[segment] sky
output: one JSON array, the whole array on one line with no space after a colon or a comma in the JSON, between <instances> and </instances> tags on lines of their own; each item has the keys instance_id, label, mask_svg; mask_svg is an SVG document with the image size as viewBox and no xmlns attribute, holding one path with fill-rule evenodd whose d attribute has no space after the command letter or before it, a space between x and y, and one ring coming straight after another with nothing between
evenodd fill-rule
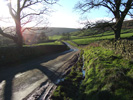
<instances>
[{"instance_id":1,"label":"sky","mask_svg":"<svg viewBox=\"0 0 133 100\"><path fill-rule=\"evenodd\" d=\"M61 6L57 5L54 7L56 10L56 12L52 14L52 17L50 19L51 23L52 21L51 26L60 27L66 27L75 28L79 28L83 27L83 25L79 23L82 23L82 21L87 20L84 18L86 18L87 15L87 19L88 20L92 22L95 22L97 20L104 19L108 20L112 18L111 17L109 14L105 14L108 12L103 8L100 9L98 10L93 10L86 15L82 15L81 13L76 11L74 8L74 7L77 3L80 0L70 0L72 1L65 0L61 0L57 3L60 4L60 5ZM102 15L100 12L99 14L99 10L101 10L102 11Z\"/></svg>"},{"instance_id":2,"label":"sky","mask_svg":"<svg viewBox=\"0 0 133 100\"><path fill-rule=\"evenodd\" d=\"M51 17L50 19L51 23L52 21L51 26L62 27L71 27L69 28L81 27L81 26L78 21L79 21L79 16L80 18L79 14L74 11L74 8L73 10L75 3L76 5L77 0L68 0L70 1L66 0L61 0L57 3L60 5L55 5L54 7L56 11L54 13L53 12Z\"/></svg>"},{"instance_id":3,"label":"sky","mask_svg":"<svg viewBox=\"0 0 133 100\"><path fill-rule=\"evenodd\" d=\"M52 12L48 18L49 24L48 26L51 27L59 27L76 28L82 28L83 26L83 25L79 23L86 21L87 20L83 18L86 18L91 22L95 22L95 21L104 19L105 20L109 20L114 16L110 13L109 13L107 9L103 8L91 10L90 12L84 15L83 15L80 13L74 10L74 6L76 5L79 0L58 0L60 1L56 4L52 6L52 10L53 8L54 12ZM0 7L3 9L0 9L0 26L8 25L11 26L14 24L9 20L8 23L6 21L6 25L1 19L1 17L9 16L9 12L5 3L3 1L5 0L0 0ZM130 19L130 17L126 17L129 19Z\"/></svg>"}]
</instances>

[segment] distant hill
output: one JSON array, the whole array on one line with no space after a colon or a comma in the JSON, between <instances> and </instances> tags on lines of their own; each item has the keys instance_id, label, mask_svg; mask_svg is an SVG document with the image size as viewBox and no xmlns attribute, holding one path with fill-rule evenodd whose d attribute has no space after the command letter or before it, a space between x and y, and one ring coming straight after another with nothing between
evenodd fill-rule
<instances>
[{"instance_id":1,"label":"distant hill","mask_svg":"<svg viewBox=\"0 0 133 100\"><path fill-rule=\"evenodd\" d=\"M59 35L65 33L67 33L79 31L79 29L71 28L57 28L53 27L45 28L37 27L32 29L34 30L32 31L26 30L23 35L23 38L25 42L25 43L29 44L27 43L38 43L39 40L43 38L44 41L48 39L48 36Z\"/></svg>"},{"instance_id":2,"label":"distant hill","mask_svg":"<svg viewBox=\"0 0 133 100\"><path fill-rule=\"evenodd\" d=\"M63 33L66 33L79 31L79 29L73 28L67 28L53 27L49 27L49 28L42 30L41 31L41 32L46 32L44 33L48 36L56 35L59 35ZM39 32L40 32L40 31L39 31Z\"/></svg>"},{"instance_id":3,"label":"distant hill","mask_svg":"<svg viewBox=\"0 0 133 100\"><path fill-rule=\"evenodd\" d=\"M23 36L24 41L27 42L33 42L31 43L35 42L36 43L40 38L44 37L44 35L46 35L45 38L46 36L59 35L65 33L74 32L79 31L79 29L73 28L67 28L53 27L44 28L42 27L36 27L31 29L33 30L27 30L31 27L28 27L28 29L24 31ZM13 42L13 41L7 38L0 35L0 45L4 44L8 44ZM9 28L8 28L4 31L9 33L11 30L13 35L14 34L15 34L15 27L14 26ZM13 29L14 31L12 31ZM42 35L43 33L43 36Z\"/></svg>"},{"instance_id":4,"label":"distant hill","mask_svg":"<svg viewBox=\"0 0 133 100\"><path fill-rule=\"evenodd\" d=\"M33 34L45 33L47 36L58 35L62 34L63 33L67 33L79 31L81 29L71 28L67 28L53 27L35 27L31 29L33 30L30 30L30 27L26 27L29 28L25 30L23 34L23 35L28 34L30 35ZM4 31L9 33L11 30L14 30L12 33L13 34L15 34L15 29L14 25L13 27L11 27L5 30L7 31Z\"/></svg>"},{"instance_id":5,"label":"distant hill","mask_svg":"<svg viewBox=\"0 0 133 100\"><path fill-rule=\"evenodd\" d=\"M121 27L126 28L133 28L133 20L128 20L123 22L123 26Z\"/></svg>"}]
</instances>

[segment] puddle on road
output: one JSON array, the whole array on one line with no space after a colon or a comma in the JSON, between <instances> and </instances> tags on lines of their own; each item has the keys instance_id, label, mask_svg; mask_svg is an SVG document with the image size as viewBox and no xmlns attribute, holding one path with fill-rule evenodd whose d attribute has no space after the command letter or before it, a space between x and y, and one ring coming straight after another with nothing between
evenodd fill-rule
<instances>
[{"instance_id":1,"label":"puddle on road","mask_svg":"<svg viewBox=\"0 0 133 100\"><path fill-rule=\"evenodd\" d=\"M84 65L84 56L82 56L82 60L83 64L82 68L83 78L85 78L85 74ZM68 75L66 75L62 78L58 79L55 83L55 84L59 84L59 83L64 81L66 76ZM72 67L71 65L70 69Z\"/></svg>"},{"instance_id":2,"label":"puddle on road","mask_svg":"<svg viewBox=\"0 0 133 100\"><path fill-rule=\"evenodd\" d=\"M55 83L55 84L59 84L59 83L64 81L65 77L64 78L58 79Z\"/></svg>"}]
</instances>

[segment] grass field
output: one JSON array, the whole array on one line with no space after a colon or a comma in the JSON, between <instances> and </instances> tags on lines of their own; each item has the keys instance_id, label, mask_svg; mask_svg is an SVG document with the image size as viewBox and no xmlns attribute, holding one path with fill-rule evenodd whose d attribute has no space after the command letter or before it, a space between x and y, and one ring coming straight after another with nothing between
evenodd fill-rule
<instances>
[{"instance_id":1,"label":"grass field","mask_svg":"<svg viewBox=\"0 0 133 100\"><path fill-rule=\"evenodd\" d=\"M81 99L79 100L88 100L88 98L91 100L129 100L133 99L132 96L133 92L132 87L133 89L132 82L132 76L133 72L132 67L133 69L133 64L128 60L123 59L120 54L115 54L114 51L110 50L97 46L96 47L92 46L87 46L89 47L84 48L84 66L86 70L86 76L81 85L81 96L80 94Z\"/></svg>"},{"instance_id":2,"label":"grass field","mask_svg":"<svg viewBox=\"0 0 133 100\"><path fill-rule=\"evenodd\" d=\"M116 53L112 50L107 49L102 47L100 47L98 43L93 43L89 45L84 47L83 45L81 49L80 59L82 58L82 53L84 56L83 55L84 60L83 59L78 62L73 66L72 67L70 72L61 83L59 83L57 88L54 93L52 97L52 100L88 100L89 97L89 100L132 100L133 98L132 96L133 92L133 88L132 84L133 80L133 63L129 62L131 61L123 58L122 58L120 54L114 54ZM80 62L84 61L84 67L83 69L85 70L85 78L83 78L82 68L83 64Z\"/></svg>"},{"instance_id":3,"label":"grass field","mask_svg":"<svg viewBox=\"0 0 133 100\"><path fill-rule=\"evenodd\" d=\"M36 46L47 45L61 45L63 44L59 41L54 41L56 42L48 42L35 44L29 45L24 45L24 47L32 46Z\"/></svg>"},{"instance_id":4,"label":"grass field","mask_svg":"<svg viewBox=\"0 0 133 100\"><path fill-rule=\"evenodd\" d=\"M78 44L81 45L79 44L83 44L83 45L91 43L97 41L103 40L114 39L114 35L112 31L109 31L105 32L103 34L99 34L90 36L85 36L81 38L77 39L73 39L71 40ZM125 38L133 36L133 29L123 29L121 32L121 38Z\"/></svg>"},{"instance_id":5,"label":"grass field","mask_svg":"<svg viewBox=\"0 0 133 100\"><path fill-rule=\"evenodd\" d=\"M90 35L90 29L87 34L87 32L83 34L83 32L77 32L76 36L75 33L71 33L70 40L71 40L76 43L80 45L84 45L97 41L103 40L114 39L114 32L112 31L107 31L103 33L99 34ZM133 29L122 29L121 32L121 38L125 38L133 36ZM53 35L55 36L50 36L49 39L52 40L60 40L62 37L62 35Z\"/></svg>"},{"instance_id":6,"label":"grass field","mask_svg":"<svg viewBox=\"0 0 133 100\"><path fill-rule=\"evenodd\" d=\"M116 43L114 40L110 40L110 39L114 39L114 33L111 31L107 31L101 34L89 35L81 33L75 35L71 34L71 40L66 41L72 45L79 48L81 51L81 55L83 52L83 60L80 61L84 63L85 77L86 78L82 79L82 74L84 74L80 72L78 68L82 69L82 64L78 63L74 66L72 67L70 72L63 82L60 83L57 88L52 97L53 97L52 100L104 100L132 100L133 98L132 93L133 95L133 85L132 87L133 81L133 62L131 61L133 53L132 51L132 47L133 41L126 39L118 40ZM133 29L122 29L121 32L121 38L125 38L132 37L133 35ZM82 46L82 44L84 45L86 46Z\"/></svg>"},{"instance_id":7,"label":"grass field","mask_svg":"<svg viewBox=\"0 0 133 100\"><path fill-rule=\"evenodd\" d=\"M52 35L54 36L49 36L49 39L52 40L57 40L61 39L62 36L60 35Z\"/></svg>"}]
</instances>

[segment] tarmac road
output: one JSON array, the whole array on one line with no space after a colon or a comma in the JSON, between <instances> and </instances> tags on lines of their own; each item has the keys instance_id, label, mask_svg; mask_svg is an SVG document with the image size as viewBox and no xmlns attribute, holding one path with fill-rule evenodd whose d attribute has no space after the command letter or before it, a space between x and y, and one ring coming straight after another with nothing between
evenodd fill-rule
<instances>
[{"instance_id":1,"label":"tarmac road","mask_svg":"<svg viewBox=\"0 0 133 100\"><path fill-rule=\"evenodd\" d=\"M46 100L45 97L49 94L49 90L54 86L55 86L57 81L59 78L69 66L73 65L77 60L78 58L79 50L75 49L72 46L71 49L67 51L60 53L55 54L43 57L40 58L17 66L13 66L0 70L0 100L34 100L38 98L41 98L38 100Z\"/></svg>"}]
</instances>

